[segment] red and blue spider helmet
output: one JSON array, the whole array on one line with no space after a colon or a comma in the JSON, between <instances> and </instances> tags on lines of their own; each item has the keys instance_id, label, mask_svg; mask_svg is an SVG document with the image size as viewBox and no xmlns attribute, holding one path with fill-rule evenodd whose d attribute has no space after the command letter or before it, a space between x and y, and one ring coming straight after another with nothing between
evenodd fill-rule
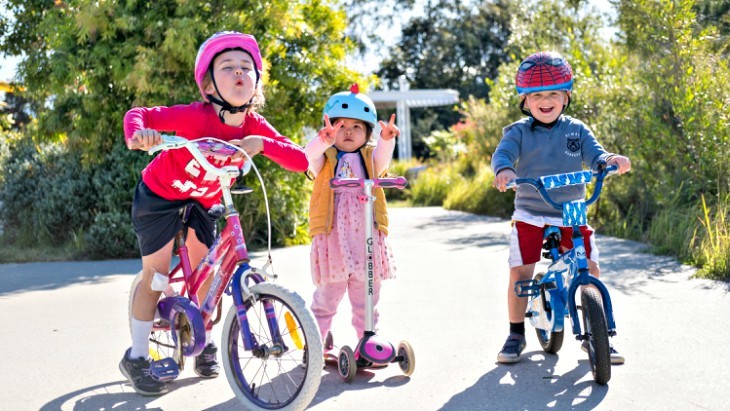
<instances>
[{"instance_id":1,"label":"red and blue spider helmet","mask_svg":"<svg viewBox=\"0 0 730 411\"><path fill-rule=\"evenodd\" d=\"M517 72L516 79L516 86L517 92L521 95L544 91L561 90L569 92L572 90L573 80L573 76L572 69L568 62L560 54L553 52L538 52L529 56L522 61Z\"/></svg>"}]
</instances>

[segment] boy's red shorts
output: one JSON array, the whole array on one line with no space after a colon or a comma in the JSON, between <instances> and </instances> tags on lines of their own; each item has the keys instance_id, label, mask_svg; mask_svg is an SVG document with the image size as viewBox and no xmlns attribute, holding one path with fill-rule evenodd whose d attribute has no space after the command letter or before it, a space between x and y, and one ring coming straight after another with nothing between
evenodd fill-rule
<instances>
[{"instance_id":1,"label":"boy's red shorts","mask_svg":"<svg viewBox=\"0 0 730 411\"><path fill-rule=\"evenodd\" d=\"M519 221L513 221L513 225L510 243L510 250L509 265L512 267L531 264L539 262L541 258L544 231L544 227L540 227ZM580 226L580 230L583 235L586 250L586 254L590 260L598 263L598 251L595 246L594 231L589 225ZM573 231L572 227L560 227L561 233L561 242L560 252L562 253L573 247L572 235Z\"/></svg>"}]
</instances>

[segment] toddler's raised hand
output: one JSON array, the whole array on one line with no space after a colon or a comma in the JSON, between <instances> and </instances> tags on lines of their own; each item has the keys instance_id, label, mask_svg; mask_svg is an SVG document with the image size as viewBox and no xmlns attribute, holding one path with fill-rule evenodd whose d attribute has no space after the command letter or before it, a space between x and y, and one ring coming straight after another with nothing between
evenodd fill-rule
<instances>
[{"instance_id":1,"label":"toddler's raised hand","mask_svg":"<svg viewBox=\"0 0 730 411\"><path fill-rule=\"evenodd\" d=\"M381 130L380 137L384 140L390 140L400 135L400 132L398 128L395 124L396 115L392 114L389 121L387 125L381 120L379 123Z\"/></svg>"},{"instance_id":2,"label":"toddler's raised hand","mask_svg":"<svg viewBox=\"0 0 730 411\"><path fill-rule=\"evenodd\" d=\"M321 141L327 145L332 146L335 142L337 133L344 123L344 121L340 120L333 127L327 114L324 114L324 120L325 126L319 130L318 136Z\"/></svg>"},{"instance_id":3,"label":"toddler's raised hand","mask_svg":"<svg viewBox=\"0 0 730 411\"><path fill-rule=\"evenodd\" d=\"M493 182L493 186L497 188L500 192L504 192L507 190L506 185L517 177L514 171L510 169L504 169L498 173L495 177Z\"/></svg>"}]
</instances>

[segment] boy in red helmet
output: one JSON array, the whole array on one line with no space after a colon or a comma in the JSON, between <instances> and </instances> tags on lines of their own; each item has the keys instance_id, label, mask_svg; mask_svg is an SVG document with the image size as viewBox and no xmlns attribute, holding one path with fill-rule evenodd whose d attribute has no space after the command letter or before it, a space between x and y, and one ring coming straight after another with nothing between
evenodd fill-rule
<instances>
[{"instance_id":1,"label":"boy in red helmet","mask_svg":"<svg viewBox=\"0 0 730 411\"><path fill-rule=\"evenodd\" d=\"M569 106L573 80L571 67L561 55L553 52L539 52L529 56L521 63L516 76L516 87L520 97L520 109L528 116L506 127L503 131L503 136L492 158L491 165L495 174L494 185L501 192L505 192L507 183L516 178L536 178L544 175L580 171L584 164L593 169L603 160L609 165L617 165L619 174L630 170L631 164L629 158L605 151L585 124L562 113ZM545 225L563 226L561 213L545 203L538 192L526 186L517 186L509 255L510 279L507 298L510 327L510 333L498 357L499 363L513 363L519 361L525 346L525 314L527 303L527 297L518 297L513 290L515 282L531 279L542 250L543 230ZM596 277L600 274L597 250L592 228L587 225L580 228L585 238L590 274ZM551 190L551 196L559 203L585 198L585 187L581 185ZM625 360L611 345L611 360L613 364L621 364ZM571 241L572 227L562 227L564 241Z\"/></svg>"},{"instance_id":2,"label":"boy in red helmet","mask_svg":"<svg viewBox=\"0 0 730 411\"><path fill-rule=\"evenodd\" d=\"M251 35L228 31L214 34L201 45L195 63L195 79L204 101L168 107L136 107L127 112L124 119L125 140L130 145L137 140L146 150L162 142L159 131L170 132L185 138L213 137L232 142L242 148L251 156L261 153L289 171L302 172L307 169L308 163L304 150L276 131L255 109L264 103L261 81L262 59L256 40ZM196 267L214 241L214 222L207 214L207 210L218 203L222 194L217 179L206 179L195 159L187 150L162 151L143 170L135 192L132 210L132 219L142 256L143 279L136 291L133 301L131 325L132 344L119 364L121 372L128 378L136 392L143 395L160 395L168 392L165 384L150 377L149 338L157 302L161 293L151 289L152 276L157 272L165 274L169 272L175 235L183 227L178 211L192 202L193 208L188 219L189 231L186 242L192 267ZM217 349L211 340L210 330L206 330L206 348L195 360L195 372L202 377L211 378L218 376L220 370L216 358ZM234 156L223 163L243 166L243 158ZM202 285L199 296L205 297L212 277Z\"/></svg>"}]
</instances>

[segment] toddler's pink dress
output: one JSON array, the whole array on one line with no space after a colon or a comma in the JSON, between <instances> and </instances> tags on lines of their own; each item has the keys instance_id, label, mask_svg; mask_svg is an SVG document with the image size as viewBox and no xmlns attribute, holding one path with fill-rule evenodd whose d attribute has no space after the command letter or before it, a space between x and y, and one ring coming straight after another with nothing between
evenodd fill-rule
<instances>
[{"instance_id":1,"label":"toddler's pink dress","mask_svg":"<svg viewBox=\"0 0 730 411\"><path fill-rule=\"evenodd\" d=\"M359 338L362 338L366 326L365 321L366 306L365 301L365 261L364 204L357 198L363 194L362 188L343 188L335 191L334 204L333 227L329 234L320 234L313 236L310 256L313 281L316 286L311 307L320 329L321 336L324 340L331 327L332 320L342 299L347 291L352 310L352 324ZM375 307L379 301L381 280L394 277L395 268L391 251L385 234L373 227L373 270L374 280L372 289L373 307L373 326L377 325L379 314ZM347 153L341 157L334 175L341 178L356 178L366 175L359 153Z\"/></svg>"},{"instance_id":2,"label":"toddler's pink dress","mask_svg":"<svg viewBox=\"0 0 730 411\"><path fill-rule=\"evenodd\" d=\"M343 188L335 191L334 200L334 211L332 231L328 234L317 234L312 240L311 264L313 280L315 285L347 281L350 276L354 276L361 281L365 281L365 275L364 204L357 198L363 194L362 188ZM373 226L373 242L374 274L377 280L395 278L395 269L392 252L388 244L386 235ZM362 178L366 175L359 153L345 153L340 160L334 175L339 178Z\"/></svg>"}]
</instances>

